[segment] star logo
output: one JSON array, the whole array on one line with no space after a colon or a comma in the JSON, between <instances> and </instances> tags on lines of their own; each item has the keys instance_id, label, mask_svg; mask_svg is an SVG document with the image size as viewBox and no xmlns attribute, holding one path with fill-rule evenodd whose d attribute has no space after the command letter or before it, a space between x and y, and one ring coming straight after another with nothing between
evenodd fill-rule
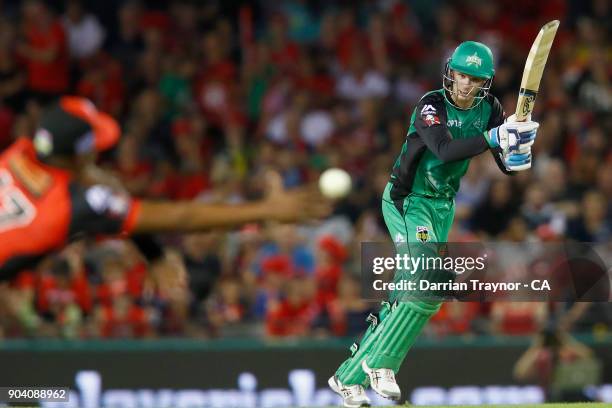
<instances>
[{"instance_id":1,"label":"star logo","mask_svg":"<svg viewBox=\"0 0 612 408\"><path fill-rule=\"evenodd\" d=\"M466 60L466 64L469 65L474 65L478 67L480 67L482 64L482 59L475 53L472 55L467 57Z\"/></svg>"}]
</instances>

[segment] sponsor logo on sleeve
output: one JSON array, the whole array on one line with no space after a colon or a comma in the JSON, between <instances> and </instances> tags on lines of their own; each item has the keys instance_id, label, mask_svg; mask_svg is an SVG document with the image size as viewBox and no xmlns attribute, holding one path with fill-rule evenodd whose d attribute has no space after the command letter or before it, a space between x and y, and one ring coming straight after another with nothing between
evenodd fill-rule
<instances>
[{"instance_id":1,"label":"sponsor logo on sleeve","mask_svg":"<svg viewBox=\"0 0 612 408\"><path fill-rule=\"evenodd\" d=\"M429 126L440 124L440 120L439 120L438 116L432 115L428 115L423 118L423 119L425 123Z\"/></svg>"},{"instance_id":2,"label":"sponsor logo on sleeve","mask_svg":"<svg viewBox=\"0 0 612 408\"><path fill-rule=\"evenodd\" d=\"M431 105L428 104L424 105L420 113L423 120L426 123L428 127L433 125L440 124L440 120L437 114L437 110Z\"/></svg>"},{"instance_id":3,"label":"sponsor logo on sleeve","mask_svg":"<svg viewBox=\"0 0 612 408\"><path fill-rule=\"evenodd\" d=\"M115 192L109 187L101 185L95 185L87 190L85 196L87 202L92 210L98 214L108 214L115 217L120 217L126 215L129 209L129 202L128 197L123 194Z\"/></svg>"},{"instance_id":4,"label":"sponsor logo on sleeve","mask_svg":"<svg viewBox=\"0 0 612 408\"><path fill-rule=\"evenodd\" d=\"M429 114L433 114L433 115L437 114L437 110L431 105L429 104L425 104L427 105L424 105L421 111L421 115L424 116Z\"/></svg>"}]
</instances>

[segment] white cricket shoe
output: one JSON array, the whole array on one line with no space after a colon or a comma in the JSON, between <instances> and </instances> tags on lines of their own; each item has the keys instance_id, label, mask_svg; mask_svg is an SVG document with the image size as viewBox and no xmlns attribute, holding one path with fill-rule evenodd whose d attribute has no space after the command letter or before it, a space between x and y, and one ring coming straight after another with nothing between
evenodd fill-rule
<instances>
[{"instance_id":1,"label":"white cricket shoe","mask_svg":"<svg viewBox=\"0 0 612 408\"><path fill-rule=\"evenodd\" d=\"M384 368L374 369L369 368L365 359L362 362L362 368L369 377L372 389L378 394L385 398L397 401L401 398L401 390L396 382L393 370Z\"/></svg>"},{"instance_id":2,"label":"white cricket shoe","mask_svg":"<svg viewBox=\"0 0 612 408\"><path fill-rule=\"evenodd\" d=\"M346 408L351 408L370 407L370 401L365 392L364 387L358 384L346 386L341 383L335 375L329 378L328 383L331 389L342 397L343 401L343 406Z\"/></svg>"}]
</instances>

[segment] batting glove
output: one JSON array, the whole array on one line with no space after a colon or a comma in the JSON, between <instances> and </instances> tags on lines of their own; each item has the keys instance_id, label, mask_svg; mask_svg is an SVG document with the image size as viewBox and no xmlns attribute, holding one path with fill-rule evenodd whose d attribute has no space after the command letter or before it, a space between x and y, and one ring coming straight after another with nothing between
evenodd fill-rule
<instances>
[{"instance_id":1,"label":"batting glove","mask_svg":"<svg viewBox=\"0 0 612 408\"><path fill-rule=\"evenodd\" d=\"M528 153L535 140L539 123L531 121L519 122L511 122L507 122L497 127L485 132L485 137L490 147L500 147L505 156L513 152L524 153Z\"/></svg>"},{"instance_id":2,"label":"batting glove","mask_svg":"<svg viewBox=\"0 0 612 408\"><path fill-rule=\"evenodd\" d=\"M526 170L531 168L532 158L531 149L529 148L527 152L524 153L514 152L504 156L504 165L508 171L521 171Z\"/></svg>"}]
</instances>

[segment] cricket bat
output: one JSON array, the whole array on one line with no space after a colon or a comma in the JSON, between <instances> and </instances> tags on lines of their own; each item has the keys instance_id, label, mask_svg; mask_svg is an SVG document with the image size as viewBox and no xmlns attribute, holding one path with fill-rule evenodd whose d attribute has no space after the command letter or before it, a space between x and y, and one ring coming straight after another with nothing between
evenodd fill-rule
<instances>
[{"instance_id":1,"label":"cricket bat","mask_svg":"<svg viewBox=\"0 0 612 408\"><path fill-rule=\"evenodd\" d=\"M515 115L517 121L525 121L534 108L535 99L537 95L545 65L556 33L560 22L557 19L544 25L540 30L531 48L526 61L521 82Z\"/></svg>"}]
</instances>

